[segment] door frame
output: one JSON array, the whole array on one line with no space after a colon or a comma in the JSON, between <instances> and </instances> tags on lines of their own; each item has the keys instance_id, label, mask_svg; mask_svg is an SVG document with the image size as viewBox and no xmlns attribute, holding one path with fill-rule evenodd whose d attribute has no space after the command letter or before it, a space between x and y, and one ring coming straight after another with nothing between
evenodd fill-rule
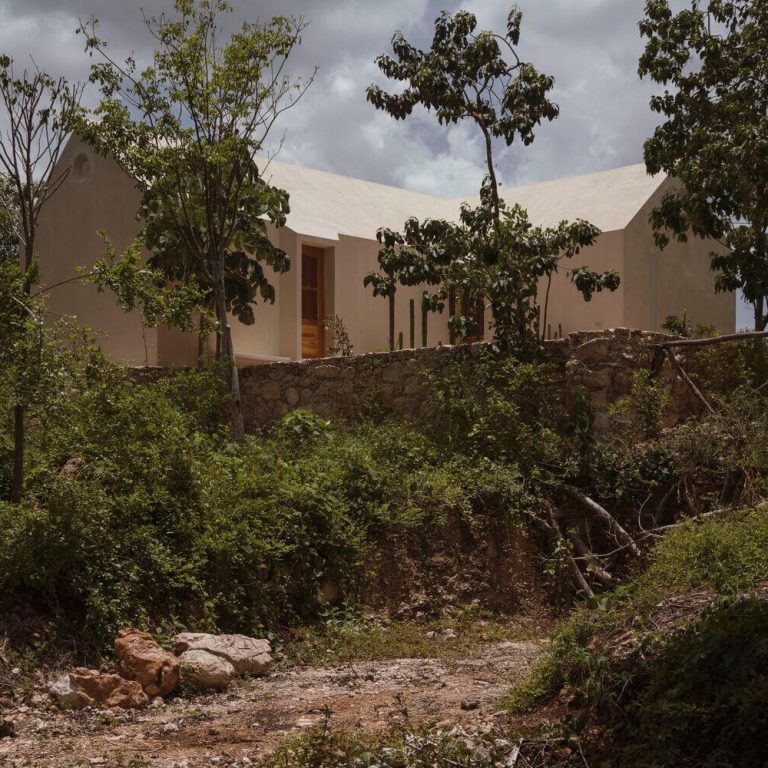
<instances>
[{"instance_id":1,"label":"door frame","mask_svg":"<svg viewBox=\"0 0 768 768\"><path fill-rule=\"evenodd\" d=\"M322 246L302 242L300 247L301 263L299 286L300 296L299 306L300 316L300 337L301 359L321 358L325 356L325 330L324 326L325 312L325 295L326 287L325 282L327 249ZM304 323L313 324L311 320L305 321L303 313L303 293L305 289L304 280L304 266L305 250L307 256L316 260L317 266L317 285L315 289L317 296L317 331L320 351L318 355L309 355L305 354L304 335Z\"/></svg>"}]
</instances>

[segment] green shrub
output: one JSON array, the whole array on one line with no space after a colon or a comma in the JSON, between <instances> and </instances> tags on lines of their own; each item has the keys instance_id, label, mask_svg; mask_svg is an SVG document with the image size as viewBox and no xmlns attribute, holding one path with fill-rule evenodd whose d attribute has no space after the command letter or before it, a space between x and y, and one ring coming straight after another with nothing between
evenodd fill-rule
<instances>
[{"instance_id":1,"label":"green shrub","mask_svg":"<svg viewBox=\"0 0 768 768\"><path fill-rule=\"evenodd\" d=\"M610 410L614 426L632 443L658 437L663 427L663 415L669 400L662 381L646 369L635 370L631 394L615 403Z\"/></svg>"},{"instance_id":2,"label":"green shrub","mask_svg":"<svg viewBox=\"0 0 768 768\"><path fill-rule=\"evenodd\" d=\"M647 768L762 765L768 756L764 738L768 697L768 602L748 596L768 578L768 505L753 509L719 514L697 523L690 522L666 534L654 551L654 562L627 585L601 597L595 608L583 608L561 625L526 680L511 690L506 703L519 713L550 702L566 685L583 716L565 723L569 728L582 729L591 713L607 731L607 738L586 752L591 764L643 766ZM659 625L659 611L669 598L712 589L711 608L700 614L703 595L686 606L685 601L675 603L680 615ZM628 638L635 639L628 652L614 653Z\"/></svg>"},{"instance_id":3,"label":"green shrub","mask_svg":"<svg viewBox=\"0 0 768 768\"><path fill-rule=\"evenodd\" d=\"M504 703L513 713L525 713L547 703L569 683L585 679L585 668L589 666L591 654L585 647L595 635L602 617L594 612L586 609L581 609L568 618L556 631L552 636L544 654L533 666L527 677L511 689Z\"/></svg>"},{"instance_id":4,"label":"green shrub","mask_svg":"<svg viewBox=\"0 0 768 768\"><path fill-rule=\"evenodd\" d=\"M654 551L655 562L637 581L638 596L647 594L646 601L654 604L667 595L680 594L707 587L722 595L731 595L753 588L757 582L768 579L768 504L752 509L718 514L703 521L686 523L663 538Z\"/></svg>"},{"instance_id":5,"label":"green shrub","mask_svg":"<svg viewBox=\"0 0 768 768\"><path fill-rule=\"evenodd\" d=\"M435 768L441 766L463 768L493 768L510 763L514 745L492 733L468 734L457 727L452 729L428 728L402 728L376 739L345 731L332 731L327 723L294 739L279 749L265 764L265 768Z\"/></svg>"},{"instance_id":6,"label":"green shrub","mask_svg":"<svg viewBox=\"0 0 768 768\"><path fill-rule=\"evenodd\" d=\"M558 465L562 442L557 431L557 406L560 394L555 390L554 367L545 364L521 362L484 346L478 355L468 351L453 358L429 375L430 389L436 404L436 411L425 428L442 445L453 451L474 457L481 456L500 463L512 464L518 467L526 478L539 479L544 468Z\"/></svg>"},{"instance_id":7,"label":"green shrub","mask_svg":"<svg viewBox=\"0 0 768 768\"><path fill-rule=\"evenodd\" d=\"M726 768L748 768L765 765L768 760L768 742L764 736L768 727L768 604L764 600L742 599L716 606L693 626L666 639L662 647L650 660L641 690L624 709L625 721L610 735L608 751L615 755L612 764L618 766L632 765L641 768L697 768L704 765Z\"/></svg>"},{"instance_id":8,"label":"green shrub","mask_svg":"<svg viewBox=\"0 0 768 768\"><path fill-rule=\"evenodd\" d=\"M241 444L230 442L219 418L225 412L220 370L193 371L138 385L96 353L87 354L61 373L61 385L30 413L27 496L23 506L0 502L0 610L24 602L98 648L107 648L120 625L238 631L250 634L316 614L325 605L327 584L340 600L357 598L368 552L377 543L401 540L404 546L434 547L459 519L470 533L486 534L490 526L520 523L529 502L515 468L443 452L432 439L404 425L364 423L341 431L313 413L294 410L277 426L273 436L250 436Z\"/></svg>"},{"instance_id":9,"label":"green shrub","mask_svg":"<svg viewBox=\"0 0 768 768\"><path fill-rule=\"evenodd\" d=\"M296 450L312 446L316 442L324 440L331 440L333 436L330 420L324 418L311 411L303 409L295 409L285 414L276 430L276 436L287 448Z\"/></svg>"}]
</instances>

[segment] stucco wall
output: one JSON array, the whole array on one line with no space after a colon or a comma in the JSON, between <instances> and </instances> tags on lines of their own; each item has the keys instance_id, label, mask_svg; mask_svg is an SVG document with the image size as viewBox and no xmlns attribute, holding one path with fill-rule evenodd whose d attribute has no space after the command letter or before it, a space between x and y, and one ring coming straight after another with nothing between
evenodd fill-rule
<instances>
[{"instance_id":1,"label":"stucco wall","mask_svg":"<svg viewBox=\"0 0 768 768\"><path fill-rule=\"evenodd\" d=\"M647 217L664 189L663 185L625 229L604 232L593 247L584 250L553 277L545 328L553 335L623 326L658 330L667 315L688 311L689 320L711 322L725 331L733 329L735 318L734 295L714 295L705 242L693 240L687 245L673 244L660 256L653 242ZM378 352L388 349L388 302L362 286L363 276L378 268L376 240L342 235L337 239L312 238L287 229L270 229L270 238L291 256L291 268L287 274L272 276L277 298L274 305L259 303L255 308L255 325L245 326L233 319L231 325L240 365L278 358L301 358L301 247L303 243L327 248L325 314L337 314L345 321L355 352ZM65 150L60 168L73 163L73 172L44 210L38 240L43 286L74 278L78 266L88 267L104 252L103 244L96 231L105 230L119 251L132 241L140 227L134 216L140 197L133 181L110 159L100 158L74 136ZM168 329L143 329L138 313L123 314L113 296L76 282L50 291L49 307L53 315L73 315L100 335L101 345L113 360L133 364L190 365L197 358L197 338L192 334L184 335ZM565 269L585 265L595 270L618 269L623 281L617 293L596 294L590 303L584 302L566 276ZM396 302L396 335L402 332L405 347L409 345L409 299L415 299L415 343L421 344L420 288L398 287ZM447 313L428 315L428 345L448 344ZM85 154L88 160L88 173L83 175L77 159ZM542 283L539 299L543 306L545 287Z\"/></svg>"},{"instance_id":2,"label":"stucco wall","mask_svg":"<svg viewBox=\"0 0 768 768\"><path fill-rule=\"evenodd\" d=\"M627 289L623 279L623 238L620 230L600 234L595 243L568 260L562 260L560 270L554 274L549 294L546 324L543 330L550 339L577 331L588 331L611 328L624 325L624 298ZM618 291L595 293L590 302L585 301L567 275L567 270L587 265L593 271L617 270L622 277L622 282ZM546 295L546 285L543 280L539 287L539 303L542 309L542 323L544 323L544 306Z\"/></svg>"},{"instance_id":3,"label":"stucco wall","mask_svg":"<svg viewBox=\"0 0 768 768\"><path fill-rule=\"evenodd\" d=\"M104 252L104 244L97 232L104 229L118 252L133 241L140 227L134 217L139 201L139 194L133 181L111 160L100 157L87 148L77 137L73 137L62 154L59 167L71 166L70 175L43 210L38 231L37 245L41 268L41 286L49 286L76 277L76 267L90 267ZM157 332L153 329L146 329L143 334L139 313L123 313L112 294L99 292L93 287L76 282L54 288L48 293L48 309L52 317L75 315L80 323L93 329L99 336L100 343L115 361L131 364L155 363L157 359Z\"/></svg>"},{"instance_id":4,"label":"stucco wall","mask_svg":"<svg viewBox=\"0 0 768 768\"><path fill-rule=\"evenodd\" d=\"M624 280L627 286L623 325L658 331L668 316L686 313L690 322L712 324L725 333L734 332L736 319L736 298L734 293L714 293L715 276L710 270L710 252L717 244L692 237L685 243L672 242L661 252L655 244L649 218L651 213L673 182L667 180L643 206L624 231Z\"/></svg>"}]
</instances>

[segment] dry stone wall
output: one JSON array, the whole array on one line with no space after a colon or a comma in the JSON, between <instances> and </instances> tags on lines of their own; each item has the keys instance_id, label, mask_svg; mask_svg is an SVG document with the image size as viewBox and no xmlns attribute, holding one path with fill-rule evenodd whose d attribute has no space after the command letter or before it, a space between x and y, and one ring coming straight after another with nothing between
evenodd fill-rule
<instances>
[{"instance_id":1,"label":"dry stone wall","mask_svg":"<svg viewBox=\"0 0 768 768\"><path fill-rule=\"evenodd\" d=\"M324 416L354 420L371 413L381 413L405 420L414 420L426 415L430 408L425 371L447 365L459 354L466 354L466 348L445 346L384 353L374 353L341 358L275 363L241 369L241 386L246 429L253 431L277 421L292 408L302 407ZM618 328L609 330L573 333L564 338L545 342L545 357L562 368L563 376L563 397L565 404L576 389L583 386L589 391L596 415L597 429L607 427L609 405L630 392L635 371L652 367L656 342L670 338L662 334ZM666 362L661 374L671 396L667 417L668 423L674 423L696 411L697 404L684 383L677 379ZM479 355L483 344L470 346L470 354Z\"/></svg>"}]
</instances>

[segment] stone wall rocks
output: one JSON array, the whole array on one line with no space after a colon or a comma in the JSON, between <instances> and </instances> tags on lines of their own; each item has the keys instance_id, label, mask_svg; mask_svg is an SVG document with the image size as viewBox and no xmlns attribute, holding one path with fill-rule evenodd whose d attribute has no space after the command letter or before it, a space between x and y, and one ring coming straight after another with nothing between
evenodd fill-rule
<instances>
[{"instance_id":1,"label":"stone wall rocks","mask_svg":"<svg viewBox=\"0 0 768 768\"><path fill-rule=\"evenodd\" d=\"M426 370L447 365L458 355L466 353L464 347L443 346L382 353L373 353L341 358L274 363L243 368L240 377L244 413L247 429L254 431L277 421L290 409L300 407L312 410L325 417L339 417L352 421L370 412L384 413L405 420L415 420L427 415L430 405L424 375ZM607 428L609 406L630 392L635 370L651 368L654 357L654 343L671 338L667 335L623 328L602 331L577 332L560 339L545 342L545 358L562 368L564 376L563 401L566 405L576 389L582 386L589 391L596 414L597 429ZM683 383L676 379L666 361L661 374L671 396L666 422L672 424L697 411L698 405ZM471 344L470 353L478 356L483 344Z\"/></svg>"},{"instance_id":2,"label":"stone wall rocks","mask_svg":"<svg viewBox=\"0 0 768 768\"><path fill-rule=\"evenodd\" d=\"M325 417L338 417L351 422L366 415L383 413L403 420L418 420L428 415L432 406L424 376L425 371L448 365L458 356L466 354L467 346L439 346L323 359L272 363L241 368L240 383L246 429L253 432L274 423L290 410L298 407L311 410ZM562 403L567 406L573 393L582 385L590 392L598 430L607 429L609 406L630 392L635 371L652 367L656 343L673 338L666 334L620 328L578 332L544 343L545 358L561 368L563 373ZM667 424L672 425L700 410L700 406L683 382L678 379L665 359L661 374L670 396L670 404L665 415ZM136 383L149 383L169 374L173 369L135 368L129 372ZM469 347L470 354L478 356L484 345L478 342Z\"/></svg>"}]
</instances>

